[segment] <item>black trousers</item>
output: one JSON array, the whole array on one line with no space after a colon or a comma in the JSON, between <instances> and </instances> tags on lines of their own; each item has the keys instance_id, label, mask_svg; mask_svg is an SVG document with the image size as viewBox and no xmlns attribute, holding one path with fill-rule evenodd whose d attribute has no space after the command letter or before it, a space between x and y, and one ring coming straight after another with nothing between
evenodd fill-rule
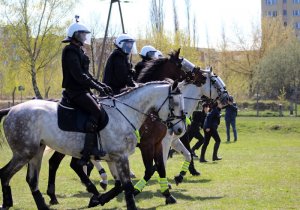
<instances>
[{"instance_id":1,"label":"black trousers","mask_svg":"<svg viewBox=\"0 0 300 210\"><path fill-rule=\"evenodd\" d=\"M216 157L221 141L220 137L218 133L217 129L213 128L208 132L204 131L204 142L201 151L201 159L205 159L205 155L207 147L209 144L211 138L212 136L215 141L214 149L213 153L213 157Z\"/></svg>"},{"instance_id":2,"label":"black trousers","mask_svg":"<svg viewBox=\"0 0 300 210\"><path fill-rule=\"evenodd\" d=\"M82 93L72 98L71 101L77 105L80 109L88 113L95 122L95 123L99 124L100 121L101 123L102 118L102 114L100 105L95 100L90 93Z\"/></svg>"},{"instance_id":3,"label":"black trousers","mask_svg":"<svg viewBox=\"0 0 300 210\"><path fill-rule=\"evenodd\" d=\"M199 149L204 142L204 138L200 132L199 128L196 132L195 130L194 137L195 138L198 140L194 146L192 148L193 153L195 150Z\"/></svg>"}]
</instances>

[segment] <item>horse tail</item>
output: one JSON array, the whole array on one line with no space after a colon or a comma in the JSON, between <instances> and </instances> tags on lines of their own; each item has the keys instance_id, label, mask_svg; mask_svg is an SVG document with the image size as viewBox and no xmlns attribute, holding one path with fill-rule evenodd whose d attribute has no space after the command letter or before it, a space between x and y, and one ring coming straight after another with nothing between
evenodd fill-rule
<instances>
[{"instance_id":1,"label":"horse tail","mask_svg":"<svg viewBox=\"0 0 300 210\"><path fill-rule=\"evenodd\" d=\"M0 112L0 123L2 119L2 118L8 114L11 109L12 108L7 108L5 109L1 109Z\"/></svg>"},{"instance_id":2,"label":"horse tail","mask_svg":"<svg viewBox=\"0 0 300 210\"><path fill-rule=\"evenodd\" d=\"M0 112L0 141L1 139L0 144L1 148L2 146L2 142L4 142L6 138L5 137L2 124L1 122L3 117L7 115L11 109L12 108L8 108L4 109L1 109Z\"/></svg>"}]
</instances>

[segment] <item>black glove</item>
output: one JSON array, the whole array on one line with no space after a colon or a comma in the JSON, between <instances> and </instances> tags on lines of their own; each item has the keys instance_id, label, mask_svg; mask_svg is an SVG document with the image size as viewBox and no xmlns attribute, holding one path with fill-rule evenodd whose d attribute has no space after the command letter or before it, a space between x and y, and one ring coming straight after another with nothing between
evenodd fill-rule
<instances>
[{"instance_id":1,"label":"black glove","mask_svg":"<svg viewBox=\"0 0 300 210\"><path fill-rule=\"evenodd\" d=\"M107 94L103 88L99 86L95 87L95 88L99 93L100 96L106 96Z\"/></svg>"},{"instance_id":2,"label":"black glove","mask_svg":"<svg viewBox=\"0 0 300 210\"><path fill-rule=\"evenodd\" d=\"M113 91L112 90L109 86L105 86L104 88L103 86L103 90L107 93L105 94L112 96L113 95Z\"/></svg>"}]
</instances>

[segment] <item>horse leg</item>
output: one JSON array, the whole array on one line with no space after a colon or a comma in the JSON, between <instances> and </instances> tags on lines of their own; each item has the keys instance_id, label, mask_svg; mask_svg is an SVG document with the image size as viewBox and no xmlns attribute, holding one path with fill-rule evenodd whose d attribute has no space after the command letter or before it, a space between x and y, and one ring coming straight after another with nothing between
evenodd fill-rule
<instances>
[{"instance_id":1,"label":"horse leg","mask_svg":"<svg viewBox=\"0 0 300 210\"><path fill-rule=\"evenodd\" d=\"M11 179L27 162L31 159L28 157L26 158L21 156L13 155L12 159L2 168L0 170L0 174L2 187L3 199L3 203L1 208L0 206L0 209L8 209L13 206L13 201L11 191L11 189L9 185Z\"/></svg>"},{"instance_id":2,"label":"horse leg","mask_svg":"<svg viewBox=\"0 0 300 210\"><path fill-rule=\"evenodd\" d=\"M157 169L157 171L159 175L159 182L161 189L160 189L162 194L165 196L166 200L166 204L171 204L176 203L176 199L171 195L169 191L168 182L166 176L166 170L164 165L163 156L163 151L161 142L155 144L155 148L154 159Z\"/></svg>"},{"instance_id":3,"label":"horse leg","mask_svg":"<svg viewBox=\"0 0 300 210\"><path fill-rule=\"evenodd\" d=\"M134 188L130 178L130 174L129 161L127 156L121 156L117 162L116 160L116 165L118 174L121 182L124 188L125 198L126 202L127 210L137 210L135 203L134 196L133 194Z\"/></svg>"},{"instance_id":4,"label":"horse leg","mask_svg":"<svg viewBox=\"0 0 300 210\"><path fill-rule=\"evenodd\" d=\"M41 145L36 155L30 160L28 164L26 180L29 186L36 204L38 209L39 210L49 210L48 206L47 206L43 197L40 191L38 186L39 176L41 165L43 154L45 147L45 145Z\"/></svg>"},{"instance_id":5,"label":"horse leg","mask_svg":"<svg viewBox=\"0 0 300 210\"><path fill-rule=\"evenodd\" d=\"M100 175L100 176L102 179L100 182L100 184L101 188L105 191L107 188L108 183L106 171L105 170L102 166L100 161L92 160L91 161L93 164L97 169Z\"/></svg>"},{"instance_id":6,"label":"horse leg","mask_svg":"<svg viewBox=\"0 0 300 210\"><path fill-rule=\"evenodd\" d=\"M191 157L191 161L189 167L189 172L194 176L199 176L200 174L195 168L193 159L193 155L191 153L192 151L191 150L190 143L192 139L190 137L188 133L187 132L187 136L185 139L184 136L181 138L182 143L186 148L189 152ZM193 136L192 134L191 136Z\"/></svg>"},{"instance_id":7,"label":"horse leg","mask_svg":"<svg viewBox=\"0 0 300 210\"><path fill-rule=\"evenodd\" d=\"M54 205L59 203L55 194L55 185L56 173L59 166L65 155L56 151L55 151L51 158L49 160L49 174L48 181L47 194L50 198L50 205Z\"/></svg>"},{"instance_id":8,"label":"horse leg","mask_svg":"<svg viewBox=\"0 0 300 210\"><path fill-rule=\"evenodd\" d=\"M191 161L191 155L190 153L182 143L179 139L176 139L172 141L172 148L173 148L180 153L185 157L185 160L182 165L180 173L174 177L174 178L176 185L182 183L183 179L187 172Z\"/></svg>"},{"instance_id":9,"label":"horse leg","mask_svg":"<svg viewBox=\"0 0 300 210\"><path fill-rule=\"evenodd\" d=\"M78 164L78 161L79 159L72 157L70 165L71 167L79 177L81 181L86 187L86 189L88 192L93 194L91 201L90 199L89 207L93 207L99 204L98 199L99 195L100 195L96 187L91 181L87 175L84 171L82 166Z\"/></svg>"},{"instance_id":10,"label":"horse leg","mask_svg":"<svg viewBox=\"0 0 300 210\"><path fill-rule=\"evenodd\" d=\"M153 169L153 162L155 154L155 148L156 144L162 145L161 144L161 143L167 131L167 126L163 123L157 120L153 121L153 119L149 118L147 118L145 122L143 124L140 130L140 131L142 135L142 139L140 144L140 148L145 168L145 173L144 178L139 181L134 187L135 188L134 192L134 196L140 193L154 173L156 169Z\"/></svg>"},{"instance_id":11,"label":"horse leg","mask_svg":"<svg viewBox=\"0 0 300 210\"><path fill-rule=\"evenodd\" d=\"M114 162L107 162L107 163L112 174L115 180L115 185L112 189L105 193L100 195L99 200L99 204L103 205L102 206L106 203L107 203L118 195L123 191L123 187L119 178L118 171L117 173L116 163Z\"/></svg>"},{"instance_id":12,"label":"horse leg","mask_svg":"<svg viewBox=\"0 0 300 210\"><path fill-rule=\"evenodd\" d=\"M154 172L153 168L154 152L154 146L153 142L149 141L149 140L153 138L144 138L144 136L140 144L140 148L144 165L145 167L145 171L143 179L140 180L135 184L134 189L134 194L135 196L139 194L143 189L152 176Z\"/></svg>"}]
</instances>

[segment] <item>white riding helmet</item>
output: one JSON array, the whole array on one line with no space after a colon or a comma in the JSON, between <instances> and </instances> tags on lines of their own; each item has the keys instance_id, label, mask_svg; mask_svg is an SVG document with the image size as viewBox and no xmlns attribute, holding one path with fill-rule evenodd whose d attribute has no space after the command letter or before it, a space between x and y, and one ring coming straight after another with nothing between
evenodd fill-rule
<instances>
[{"instance_id":1,"label":"white riding helmet","mask_svg":"<svg viewBox=\"0 0 300 210\"><path fill-rule=\"evenodd\" d=\"M150 45L147 45L142 48L140 53L139 53L141 57L152 59L155 58L155 54L157 51L154 47Z\"/></svg>"},{"instance_id":2,"label":"white riding helmet","mask_svg":"<svg viewBox=\"0 0 300 210\"><path fill-rule=\"evenodd\" d=\"M122 34L118 36L117 39L114 40L114 44L124 52L124 53L129 54L137 54L137 50L135 40L131 35L127 34Z\"/></svg>"},{"instance_id":3,"label":"white riding helmet","mask_svg":"<svg viewBox=\"0 0 300 210\"><path fill-rule=\"evenodd\" d=\"M76 22L72 24L71 24L67 30L67 36L62 42L66 43L71 41L73 37L75 39L83 44L83 43L90 44L90 37L86 37L88 36L86 35L91 33L87 28L87 27L82 24Z\"/></svg>"}]
</instances>

